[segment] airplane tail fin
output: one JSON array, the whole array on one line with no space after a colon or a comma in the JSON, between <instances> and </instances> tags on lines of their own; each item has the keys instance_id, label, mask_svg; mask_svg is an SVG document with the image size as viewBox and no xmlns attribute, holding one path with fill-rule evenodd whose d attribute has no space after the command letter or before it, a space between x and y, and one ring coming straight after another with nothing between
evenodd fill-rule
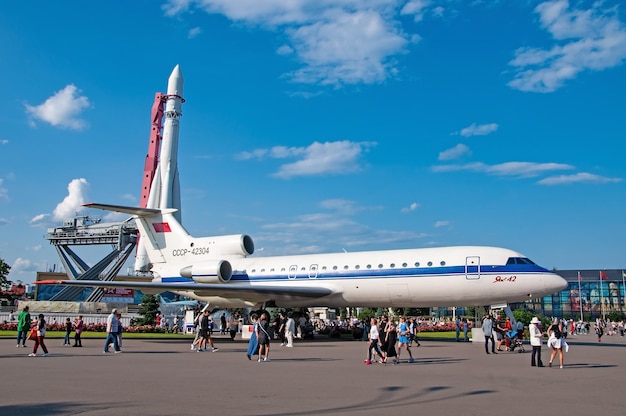
<instances>
[{"instance_id":1,"label":"airplane tail fin","mask_svg":"<svg viewBox=\"0 0 626 416\"><path fill-rule=\"evenodd\" d=\"M246 257L254 253L254 243L250 236L242 234L193 238L173 215L178 210L170 208L165 209L143 208L92 203L84 204L87 208L95 208L129 214L134 216L147 255L150 261L149 269L158 274L166 273L171 276L175 274L185 277L192 277L199 282L209 283L218 281L223 282L230 280L232 270L228 259Z\"/></svg>"},{"instance_id":2,"label":"airplane tail fin","mask_svg":"<svg viewBox=\"0 0 626 416\"><path fill-rule=\"evenodd\" d=\"M191 245L188 243L193 239L189 234L173 215L178 210L174 209L155 209L93 203L84 204L85 207L94 208L130 214L134 216L142 239L142 243L146 249L148 257L153 265L159 263L175 262L176 253L176 249L183 250Z\"/></svg>"}]
</instances>

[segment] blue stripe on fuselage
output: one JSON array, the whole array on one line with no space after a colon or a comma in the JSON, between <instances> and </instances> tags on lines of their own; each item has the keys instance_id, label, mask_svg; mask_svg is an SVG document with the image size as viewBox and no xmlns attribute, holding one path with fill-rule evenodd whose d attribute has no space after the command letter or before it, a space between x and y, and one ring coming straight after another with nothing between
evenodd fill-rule
<instances>
[{"instance_id":1,"label":"blue stripe on fuselage","mask_svg":"<svg viewBox=\"0 0 626 416\"><path fill-rule=\"evenodd\" d=\"M230 281L234 283L251 282L276 282L300 280L321 280L328 281L340 279L364 279L414 277L435 277L439 275L466 275L466 266L450 266L448 267L410 268L364 269L344 271L337 270L318 272L316 277L309 277L309 271L304 271L291 278L284 274L273 274L251 275L234 271ZM481 265L480 275L509 274L549 273L549 271L537 265L521 265L517 264L500 266L488 265ZM178 277L165 277L160 280L164 283L195 283L192 278ZM467 273L477 274L477 266L467 266Z\"/></svg>"}]
</instances>

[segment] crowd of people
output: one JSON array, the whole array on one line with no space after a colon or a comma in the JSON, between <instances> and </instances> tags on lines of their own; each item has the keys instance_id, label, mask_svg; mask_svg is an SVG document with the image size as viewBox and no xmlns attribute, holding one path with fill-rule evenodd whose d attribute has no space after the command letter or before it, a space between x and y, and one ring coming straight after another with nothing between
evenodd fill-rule
<instances>
[{"instance_id":1,"label":"crowd of people","mask_svg":"<svg viewBox=\"0 0 626 416\"><path fill-rule=\"evenodd\" d=\"M411 346L420 346L418 335L421 326L448 325L436 320L421 321L417 318L399 317L397 321L389 317L329 321L311 320L306 314L279 312L272 321L267 310L245 317L233 313L228 316L223 312L219 318L219 334L228 334L233 341L244 323L252 326L252 330L246 355L250 361L254 355L258 362L270 362L270 346L273 340L280 341L280 346L294 348L294 339L312 337L315 332L324 332L330 335L343 331L352 332L354 339L368 341L366 366L376 362L398 364L404 351L408 356L407 362L414 362ZM532 348L530 364L534 367L544 367L542 356L542 346L544 342L551 352L547 367L558 364L560 369L564 367L565 355L569 349L566 337L592 333L591 324L587 322L556 318L545 328L539 317L533 317L525 334L522 322L512 325L509 317L502 319L497 315L486 314L480 325L484 336L485 354L496 354L501 351L511 351L515 348L511 334L516 334L521 338L524 333ZM34 341L32 351L29 356L36 357L40 346L44 357L50 355L45 342L47 324L45 316L41 313L32 319L28 305L17 314L17 347L25 348L27 338ZM212 333L217 330L208 311L198 312L194 321L196 336L191 345L193 351L219 351L212 339ZM106 337L103 353L121 353L123 328L120 312L113 308L106 321ZM86 326L80 314L73 321L67 317L64 324L65 333L63 346L82 347L81 336ZM611 321L598 318L593 325L597 341L601 342L603 336L625 335L625 321ZM472 323L467 319L459 317L450 323L454 329L456 342L468 341ZM172 325L175 331L183 332L182 317L171 321L158 313L157 326Z\"/></svg>"}]
</instances>

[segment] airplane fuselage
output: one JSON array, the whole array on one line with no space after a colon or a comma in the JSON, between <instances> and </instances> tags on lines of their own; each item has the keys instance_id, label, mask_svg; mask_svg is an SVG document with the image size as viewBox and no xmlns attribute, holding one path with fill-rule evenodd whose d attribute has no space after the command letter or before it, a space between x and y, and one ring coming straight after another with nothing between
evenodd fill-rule
<instances>
[{"instance_id":1,"label":"airplane fuselage","mask_svg":"<svg viewBox=\"0 0 626 416\"><path fill-rule=\"evenodd\" d=\"M567 286L561 277L531 262L519 253L504 248L464 246L421 249L373 251L364 252L268 257L227 258L233 269L232 276L228 282L223 283L225 289L232 285L288 287L292 285L329 288L332 293L325 296L314 298L303 296L272 294L246 295L245 299L218 296L200 291L180 291L183 295L224 307L251 306L273 300L278 306L382 307L386 306L403 307L474 306L521 301L553 293ZM192 283L194 278L183 278L168 264L163 272L156 269L161 281L174 284L178 282Z\"/></svg>"}]
</instances>

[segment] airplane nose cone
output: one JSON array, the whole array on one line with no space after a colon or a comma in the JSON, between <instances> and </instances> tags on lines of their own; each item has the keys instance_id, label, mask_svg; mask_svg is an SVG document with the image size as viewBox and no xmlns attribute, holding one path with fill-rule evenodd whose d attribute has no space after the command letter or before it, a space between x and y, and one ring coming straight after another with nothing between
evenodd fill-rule
<instances>
[{"instance_id":1,"label":"airplane nose cone","mask_svg":"<svg viewBox=\"0 0 626 416\"><path fill-rule=\"evenodd\" d=\"M568 287L568 282L564 278L559 275L555 273L550 273L545 280L545 285L546 291L553 293L560 292Z\"/></svg>"}]
</instances>

